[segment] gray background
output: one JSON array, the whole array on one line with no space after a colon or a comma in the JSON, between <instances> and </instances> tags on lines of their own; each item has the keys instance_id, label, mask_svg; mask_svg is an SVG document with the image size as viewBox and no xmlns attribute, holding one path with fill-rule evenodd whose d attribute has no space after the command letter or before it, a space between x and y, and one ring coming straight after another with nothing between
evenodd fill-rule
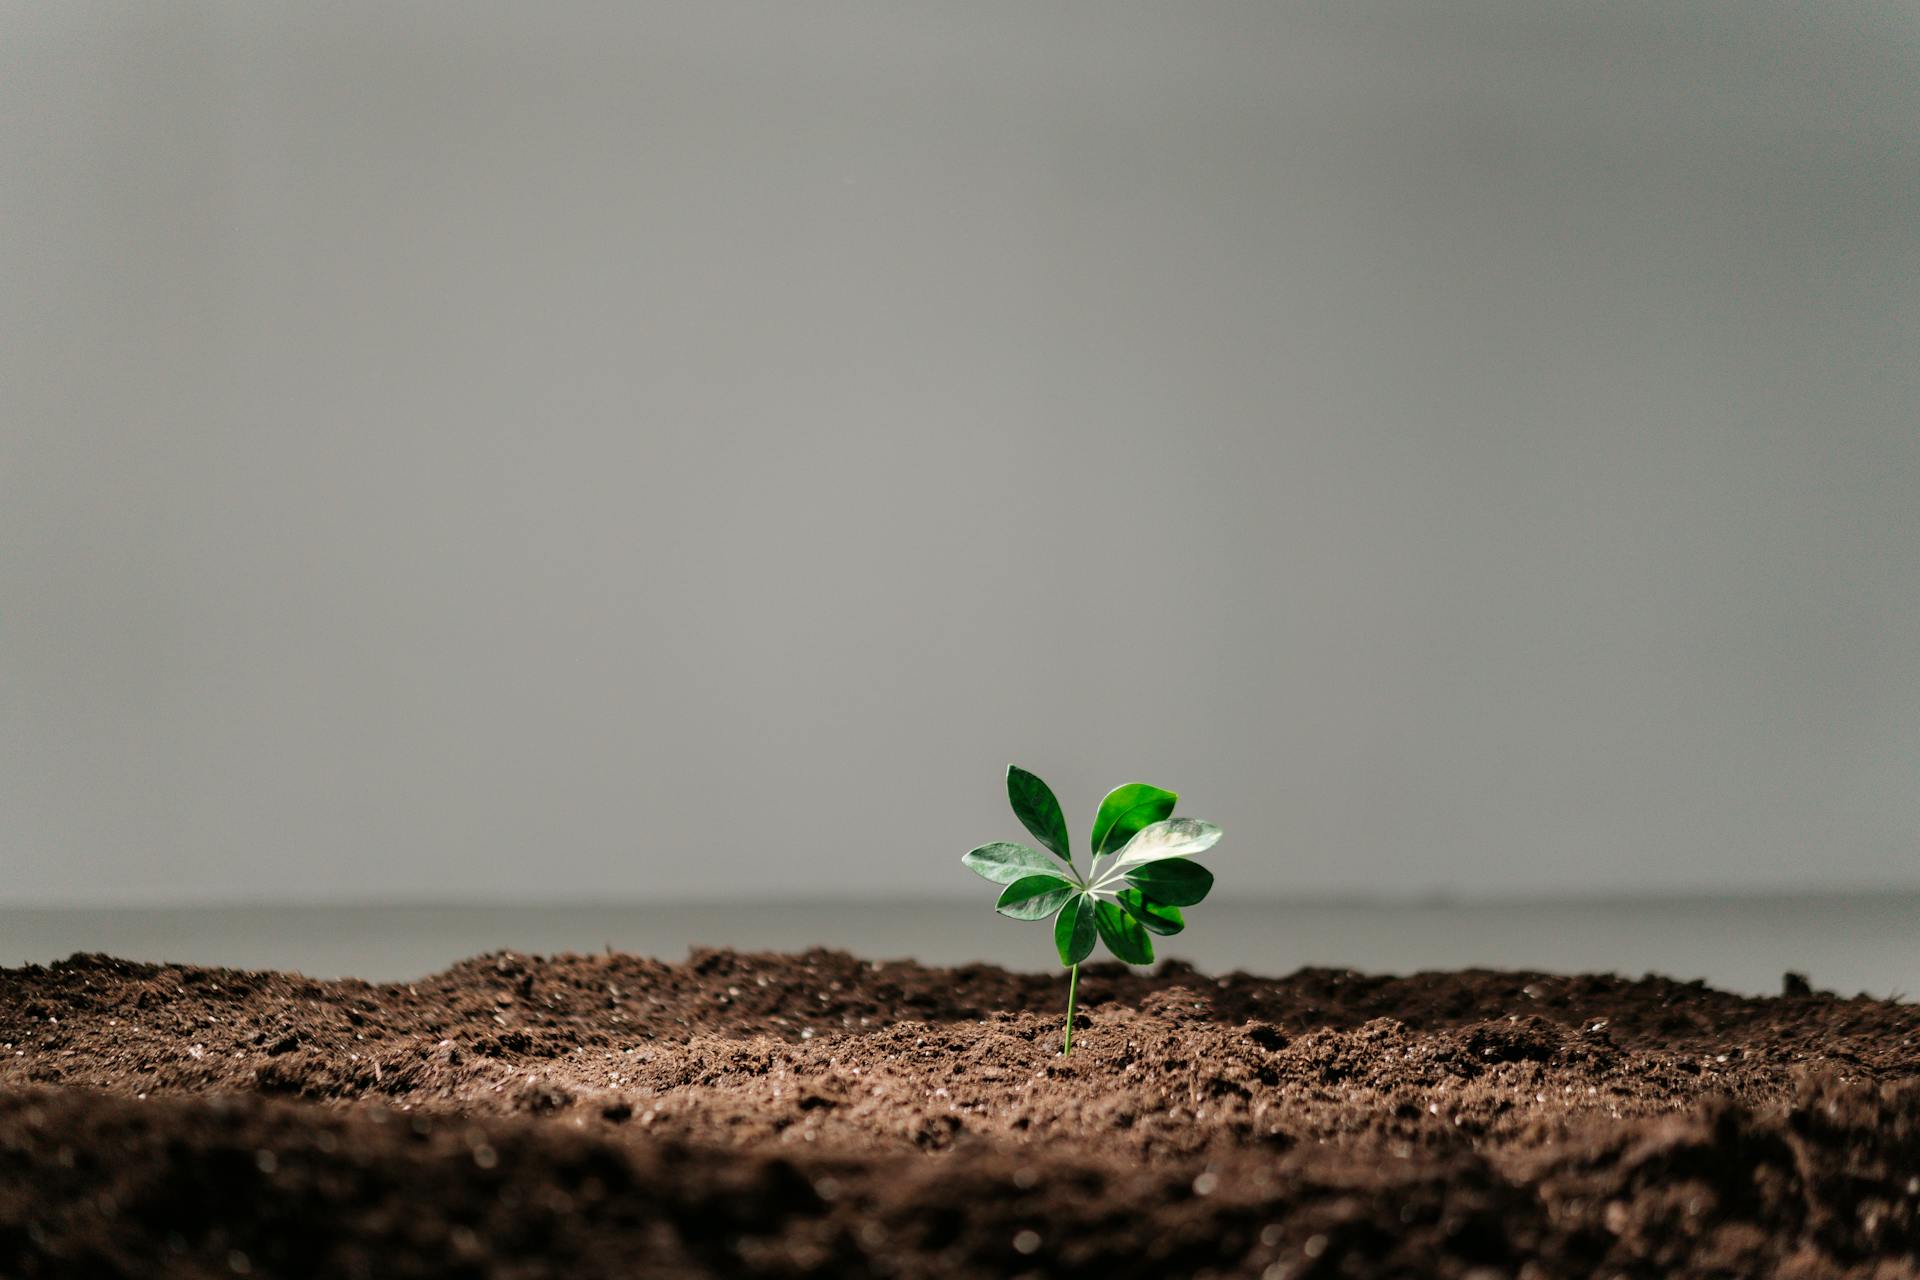
<instances>
[{"instance_id":1,"label":"gray background","mask_svg":"<svg viewBox=\"0 0 1920 1280\"><path fill-rule=\"evenodd\" d=\"M1214 863L1234 893L1508 894L1920 885L1920 10L1910 3L990 3L96 4L0 4L0 903L981 894L954 861L971 842L1015 835L998 783L1010 757L1052 779L1082 828L1102 788L1135 777L1171 785L1230 832Z\"/></svg>"}]
</instances>

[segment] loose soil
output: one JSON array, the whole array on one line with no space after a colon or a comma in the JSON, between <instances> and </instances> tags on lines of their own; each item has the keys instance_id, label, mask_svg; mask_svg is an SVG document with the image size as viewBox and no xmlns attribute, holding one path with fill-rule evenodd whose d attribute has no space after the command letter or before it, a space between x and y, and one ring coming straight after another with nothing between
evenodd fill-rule
<instances>
[{"instance_id":1,"label":"loose soil","mask_svg":"<svg viewBox=\"0 0 1920 1280\"><path fill-rule=\"evenodd\" d=\"M838 952L774 955L710 951L677 966L624 955L482 957L410 985L126 963L97 955L0 973L0 1277L133 1276L566 1277L679 1275L1453 1277L1920 1277L1920 1006L1807 992L1752 1000L1677 981L1474 971L1394 978L1312 969L1283 978L1085 968L1073 1057L1058 1054L1064 980L979 966L949 970L866 962Z\"/></svg>"}]
</instances>

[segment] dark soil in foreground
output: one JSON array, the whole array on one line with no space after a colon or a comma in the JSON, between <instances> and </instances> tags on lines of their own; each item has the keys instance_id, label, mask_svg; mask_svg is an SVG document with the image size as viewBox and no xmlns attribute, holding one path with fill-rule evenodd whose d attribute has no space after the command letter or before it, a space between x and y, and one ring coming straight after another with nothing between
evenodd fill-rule
<instances>
[{"instance_id":1,"label":"dark soil in foreground","mask_svg":"<svg viewBox=\"0 0 1920 1280\"><path fill-rule=\"evenodd\" d=\"M418 983L389 986L118 962L98 956L0 974L0 1276L187 1276L1153 1276L1920 1276L1920 1006L1809 994L1757 1001L1671 981L1475 972L1380 978L1328 971L1213 979L1173 964L1146 976L1103 965L1084 971L1074 1057L1058 1056L1064 980L978 967L944 971L818 952L795 956L711 952L674 966L626 956L483 957Z\"/></svg>"}]
</instances>

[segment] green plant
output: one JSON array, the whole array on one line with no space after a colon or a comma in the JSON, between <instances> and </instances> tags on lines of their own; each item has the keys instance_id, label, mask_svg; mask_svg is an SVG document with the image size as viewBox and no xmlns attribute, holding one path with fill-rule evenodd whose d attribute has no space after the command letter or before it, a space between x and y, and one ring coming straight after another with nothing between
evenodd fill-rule
<instances>
[{"instance_id":1,"label":"green plant","mask_svg":"<svg viewBox=\"0 0 1920 1280\"><path fill-rule=\"evenodd\" d=\"M1063 1055L1070 1054L1079 964L1092 952L1097 937L1117 959L1133 965L1150 965L1154 957L1149 934L1174 935L1186 926L1180 909L1200 903L1213 885L1213 874L1187 857L1210 848L1222 835L1219 827L1197 819L1172 817L1177 794L1139 782L1115 788L1101 802L1090 833L1088 869L1084 877L1074 863L1064 813L1050 786L1029 771L1009 765L1006 788L1015 815L1049 853L1020 843L995 842L972 849L962 863L984 879L1006 886L995 905L999 913L1020 920L1053 920L1056 951L1070 973Z\"/></svg>"}]
</instances>

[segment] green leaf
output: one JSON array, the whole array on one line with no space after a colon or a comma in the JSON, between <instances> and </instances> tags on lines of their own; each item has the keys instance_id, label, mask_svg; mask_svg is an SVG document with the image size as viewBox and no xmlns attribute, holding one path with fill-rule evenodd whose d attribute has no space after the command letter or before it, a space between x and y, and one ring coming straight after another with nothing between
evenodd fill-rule
<instances>
[{"instance_id":1,"label":"green leaf","mask_svg":"<svg viewBox=\"0 0 1920 1280\"><path fill-rule=\"evenodd\" d=\"M1056 947L1063 965L1070 966L1080 963L1091 953L1096 938L1095 905L1093 899L1081 893L1060 911L1055 923L1055 937Z\"/></svg>"},{"instance_id":2,"label":"green leaf","mask_svg":"<svg viewBox=\"0 0 1920 1280\"><path fill-rule=\"evenodd\" d=\"M1103 799L1095 819L1091 836L1091 847L1095 855L1103 854L1123 845L1144 827L1170 817L1178 798L1177 794L1143 783L1130 783L1114 789Z\"/></svg>"},{"instance_id":3,"label":"green leaf","mask_svg":"<svg viewBox=\"0 0 1920 1280\"><path fill-rule=\"evenodd\" d=\"M1180 933L1186 925L1178 908L1150 899L1137 888L1129 888L1120 891L1117 897L1120 906L1149 932L1168 936Z\"/></svg>"},{"instance_id":4,"label":"green leaf","mask_svg":"<svg viewBox=\"0 0 1920 1280\"><path fill-rule=\"evenodd\" d=\"M1150 939L1141 925L1114 902L1100 901L1095 908L1095 922L1099 936L1114 955L1128 964L1145 965L1153 962L1153 950Z\"/></svg>"},{"instance_id":5,"label":"green leaf","mask_svg":"<svg viewBox=\"0 0 1920 1280\"><path fill-rule=\"evenodd\" d=\"M1180 857L1201 852L1211 847L1221 838L1222 830L1213 824L1192 818L1179 818L1157 822L1142 829L1119 851L1111 865L1103 870L1102 880L1109 874L1165 859Z\"/></svg>"},{"instance_id":6,"label":"green leaf","mask_svg":"<svg viewBox=\"0 0 1920 1280\"><path fill-rule=\"evenodd\" d=\"M1013 843L998 842L980 846L963 856L963 864L980 876L995 883L1010 884L1023 877L1038 874L1066 876L1069 870L1049 855L1029 846Z\"/></svg>"},{"instance_id":7,"label":"green leaf","mask_svg":"<svg viewBox=\"0 0 1920 1280\"><path fill-rule=\"evenodd\" d=\"M1050 787L1036 775L1015 765L1010 765L1007 774L1007 787L1010 804L1015 814L1030 833L1049 849L1071 864L1069 836L1062 808Z\"/></svg>"},{"instance_id":8,"label":"green leaf","mask_svg":"<svg viewBox=\"0 0 1920 1280\"><path fill-rule=\"evenodd\" d=\"M1028 875L1013 882L1004 890L996 904L996 911L1015 919L1036 920L1051 917L1072 897L1080 892L1076 885L1056 874Z\"/></svg>"},{"instance_id":9,"label":"green leaf","mask_svg":"<svg viewBox=\"0 0 1920 1280\"><path fill-rule=\"evenodd\" d=\"M1214 876L1205 868L1182 857L1157 862L1136 868L1127 874L1126 879L1152 900L1170 907L1193 906L1203 900L1212 887Z\"/></svg>"}]
</instances>

